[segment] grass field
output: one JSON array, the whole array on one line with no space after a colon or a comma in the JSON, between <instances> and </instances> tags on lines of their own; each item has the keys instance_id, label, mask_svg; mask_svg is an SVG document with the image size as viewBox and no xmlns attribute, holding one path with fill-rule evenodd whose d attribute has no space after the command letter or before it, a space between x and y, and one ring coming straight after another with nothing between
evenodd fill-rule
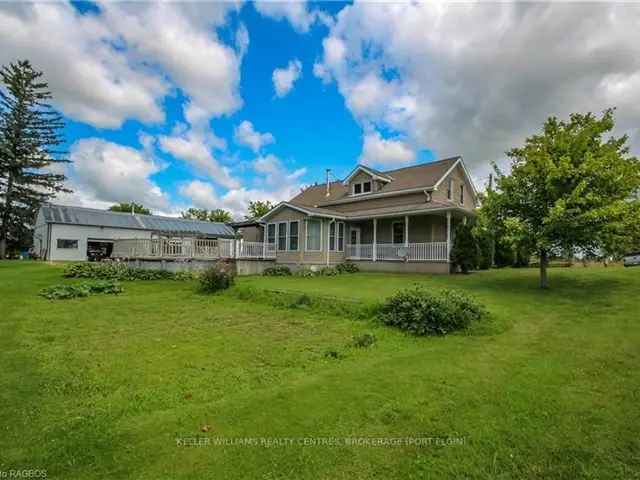
<instances>
[{"instance_id":1,"label":"grass field","mask_svg":"<svg viewBox=\"0 0 640 480\"><path fill-rule=\"evenodd\" d=\"M280 308L256 301L242 301L231 293L214 296L199 295L191 282L154 281L124 283L125 294L53 302L37 296L40 288L62 282L61 267L38 263L0 262L0 471L31 469L47 470L47 478L225 479L508 478L618 479L640 478L640 268L575 268L550 270L551 290L538 291L536 270L501 270L451 277L366 274L324 278L240 278L238 288L301 292L369 303L416 282L432 288L453 287L468 291L488 307L493 327L482 333L452 335L444 338L413 338L366 320L336 316L309 308ZM367 332L376 335L376 345L365 349L351 347L352 336ZM371 445L400 438L421 438L422 444ZM280 444L239 445L243 438L279 440ZM358 438L367 445L345 445L345 438ZM338 358L326 358L327 349L339 352Z\"/></svg>"}]
</instances>

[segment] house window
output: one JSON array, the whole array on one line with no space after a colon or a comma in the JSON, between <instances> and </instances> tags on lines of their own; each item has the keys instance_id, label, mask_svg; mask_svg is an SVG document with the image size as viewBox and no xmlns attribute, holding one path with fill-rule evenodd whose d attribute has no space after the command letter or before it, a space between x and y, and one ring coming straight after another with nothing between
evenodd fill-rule
<instances>
[{"instance_id":1,"label":"house window","mask_svg":"<svg viewBox=\"0 0 640 480\"><path fill-rule=\"evenodd\" d=\"M287 223L285 222L280 222L282 223L278 223L278 239L277 250L280 251L286 251L287 243Z\"/></svg>"},{"instance_id":2,"label":"house window","mask_svg":"<svg viewBox=\"0 0 640 480\"><path fill-rule=\"evenodd\" d=\"M449 178L448 183L447 194L447 198L448 200L452 200L453 182L453 180Z\"/></svg>"},{"instance_id":3,"label":"house window","mask_svg":"<svg viewBox=\"0 0 640 480\"><path fill-rule=\"evenodd\" d=\"M307 220L306 243L306 251L321 251L321 222L318 220Z\"/></svg>"},{"instance_id":4,"label":"house window","mask_svg":"<svg viewBox=\"0 0 640 480\"><path fill-rule=\"evenodd\" d=\"M404 232L405 234L404 222L392 222L392 244L404 244Z\"/></svg>"},{"instance_id":5,"label":"house window","mask_svg":"<svg viewBox=\"0 0 640 480\"><path fill-rule=\"evenodd\" d=\"M267 243L271 245L275 244L276 242L276 224L271 223L273 224L268 224L267 231Z\"/></svg>"},{"instance_id":6,"label":"house window","mask_svg":"<svg viewBox=\"0 0 640 480\"><path fill-rule=\"evenodd\" d=\"M460 204L463 205L464 203L464 184L461 184L460 187Z\"/></svg>"},{"instance_id":7,"label":"house window","mask_svg":"<svg viewBox=\"0 0 640 480\"><path fill-rule=\"evenodd\" d=\"M329 246L331 251L344 251L344 222L334 222L330 224L329 241Z\"/></svg>"},{"instance_id":8,"label":"house window","mask_svg":"<svg viewBox=\"0 0 640 480\"><path fill-rule=\"evenodd\" d=\"M337 250L340 251L344 251L344 235L345 225L343 222L339 222L341 223L338 223L338 234L337 238L338 242L338 246Z\"/></svg>"},{"instance_id":9,"label":"house window","mask_svg":"<svg viewBox=\"0 0 640 480\"><path fill-rule=\"evenodd\" d=\"M372 190L372 185L371 181L364 181L366 182L356 183L353 186L353 194L355 195L359 195L365 193L370 193Z\"/></svg>"},{"instance_id":10,"label":"house window","mask_svg":"<svg viewBox=\"0 0 640 480\"><path fill-rule=\"evenodd\" d=\"M332 221L329 225L329 248L331 251L335 251L336 237L336 223Z\"/></svg>"},{"instance_id":11,"label":"house window","mask_svg":"<svg viewBox=\"0 0 640 480\"><path fill-rule=\"evenodd\" d=\"M299 241L298 242L299 234L299 221L293 221L289 223L289 251L298 251L298 247Z\"/></svg>"},{"instance_id":12,"label":"house window","mask_svg":"<svg viewBox=\"0 0 640 480\"><path fill-rule=\"evenodd\" d=\"M78 240L64 239L57 239L57 248L60 249L77 249L78 247Z\"/></svg>"}]
</instances>

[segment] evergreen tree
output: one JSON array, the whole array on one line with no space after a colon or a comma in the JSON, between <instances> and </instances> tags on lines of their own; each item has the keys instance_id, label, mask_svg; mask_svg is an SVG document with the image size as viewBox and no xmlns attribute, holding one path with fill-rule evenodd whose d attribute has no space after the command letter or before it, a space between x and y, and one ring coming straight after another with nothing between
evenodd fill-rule
<instances>
[{"instance_id":1,"label":"evergreen tree","mask_svg":"<svg viewBox=\"0 0 640 480\"><path fill-rule=\"evenodd\" d=\"M47 201L59 192L71 192L62 185L66 177L54 167L70 162L61 148L64 141L61 131L64 125L62 118L47 102L51 97L47 83L42 80L42 72L35 71L28 61L18 61L0 69L0 125L0 258L5 258L8 242L14 243L24 236L24 232L29 229L41 204Z\"/></svg>"},{"instance_id":2,"label":"evergreen tree","mask_svg":"<svg viewBox=\"0 0 640 480\"><path fill-rule=\"evenodd\" d=\"M455 236L451 251L451 260L453 264L459 267L462 273L467 273L477 267L480 251L477 241L473 234L473 230L471 224L460 223L455 230Z\"/></svg>"}]
</instances>

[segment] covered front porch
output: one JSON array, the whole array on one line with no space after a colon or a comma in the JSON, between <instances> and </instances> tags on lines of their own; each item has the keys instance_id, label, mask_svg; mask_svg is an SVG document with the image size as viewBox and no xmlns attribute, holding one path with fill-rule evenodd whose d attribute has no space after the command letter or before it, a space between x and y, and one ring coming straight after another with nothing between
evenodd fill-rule
<instances>
[{"instance_id":1,"label":"covered front porch","mask_svg":"<svg viewBox=\"0 0 640 480\"><path fill-rule=\"evenodd\" d=\"M347 222L347 242L345 252L345 258L352 261L379 262L449 262L449 256L453 239L455 225L459 222L467 221L464 213L448 211L426 215L408 215L366 219Z\"/></svg>"}]
</instances>

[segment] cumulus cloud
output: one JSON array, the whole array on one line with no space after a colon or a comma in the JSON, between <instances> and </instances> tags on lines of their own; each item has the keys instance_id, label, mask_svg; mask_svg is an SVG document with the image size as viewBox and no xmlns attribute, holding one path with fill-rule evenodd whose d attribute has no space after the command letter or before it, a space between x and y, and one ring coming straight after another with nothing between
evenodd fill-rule
<instances>
[{"instance_id":1,"label":"cumulus cloud","mask_svg":"<svg viewBox=\"0 0 640 480\"><path fill-rule=\"evenodd\" d=\"M287 20L296 31L300 33L308 32L311 26L315 21L317 17L316 12L310 12L305 1L282 1L260 0L253 3L256 9L261 15L277 20Z\"/></svg>"},{"instance_id":2,"label":"cumulus cloud","mask_svg":"<svg viewBox=\"0 0 640 480\"><path fill-rule=\"evenodd\" d=\"M229 168L221 165L213 156L212 150L223 148L225 144L223 140L217 137L210 130L202 130L190 129L182 132L177 130L173 135L159 137L158 141L161 149L179 159L183 160L195 168L195 172L207 175L216 183L227 188L237 188L239 184L238 180L233 177Z\"/></svg>"},{"instance_id":3,"label":"cumulus cloud","mask_svg":"<svg viewBox=\"0 0 640 480\"><path fill-rule=\"evenodd\" d=\"M260 133L255 130L253 124L249 121L245 120L236 127L234 131L234 137L237 143L249 147L256 153L264 146L275 142L274 136L270 133Z\"/></svg>"},{"instance_id":4,"label":"cumulus cloud","mask_svg":"<svg viewBox=\"0 0 640 480\"><path fill-rule=\"evenodd\" d=\"M272 76L275 92L278 97L284 97L290 92L294 84L302 74L302 65L300 61L296 59L289 62L286 68L279 68L274 70Z\"/></svg>"},{"instance_id":5,"label":"cumulus cloud","mask_svg":"<svg viewBox=\"0 0 640 480\"><path fill-rule=\"evenodd\" d=\"M242 105L238 92L241 56L248 44L246 29L239 28L237 52L219 40L212 26L221 25L229 11L238 7L232 3L209 4L133 3L104 2L97 13L80 14L69 4L60 2L46 3L0 3L0 60L2 64L22 58L29 58L36 68L44 71L54 96L54 104L70 117L103 128L119 128L126 119L137 119L146 124L165 120L161 104L173 85L180 88L211 116L230 113Z\"/></svg>"},{"instance_id":6,"label":"cumulus cloud","mask_svg":"<svg viewBox=\"0 0 640 480\"><path fill-rule=\"evenodd\" d=\"M56 202L99 208L106 208L114 203L135 201L155 210L169 210L169 199L165 192L151 179L152 175L162 170L164 166L158 163L146 150L140 150L95 138L78 140L71 148L70 155L71 164L66 167L70 187L74 190L72 194L61 194L56 198Z\"/></svg>"},{"instance_id":7,"label":"cumulus cloud","mask_svg":"<svg viewBox=\"0 0 640 480\"><path fill-rule=\"evenodd\" d=\"M362 154L360 158L360 163L376 166L391 168L406 165L415 161L415 152L401 140L395 139L383 139L379 132L376 132L365 135Z\"/></svg>"},{"instance_id":8,"label":"cumulus cloud","mask_svg":"<svg viewBox=\"0 0 640 480\"><path fill-rule=\"evenodd\" d=\"M301 177L306 173L306 169L297 169L290 172L280 159L273 155L257 157L251 164L255 175L254 181L238 188L230 189L222 195L218 194L211 183L198 180L194 180L183 185L180 189L181 195L189 198L193 205L199 208L223 208L231 211L235 218L241 218L246 213L249 201L266 200L276 203L289 199L297 193L301 187Z\"/></svg>"},{"instance_id":9,"label":"cumulus cloud","mask_svg":"<svg viewBox=\"0 0 640 480\"><path fill-rule=\"evenodd\" d=\"M489 161L501 159L509 148L521 144L525 137L537 131L548 115L566 117L573 111L599 111L617 105L618 130L633 134L632 145L639 146L640 103L632 100L640 97L640 10L636 6L608 3L575 4L554 2L550 3L393 3L361 2L346 7L336 16L336 22L323 42L323 55L314 66L314 74L326 82L335 82L350 111L367 132L382 129L400 134L416 147L433 149L440 158L461 153L476 172L485 168ZM385 145L374 135L365 140L364 149Z\"/></svg>"}]
</instances>

